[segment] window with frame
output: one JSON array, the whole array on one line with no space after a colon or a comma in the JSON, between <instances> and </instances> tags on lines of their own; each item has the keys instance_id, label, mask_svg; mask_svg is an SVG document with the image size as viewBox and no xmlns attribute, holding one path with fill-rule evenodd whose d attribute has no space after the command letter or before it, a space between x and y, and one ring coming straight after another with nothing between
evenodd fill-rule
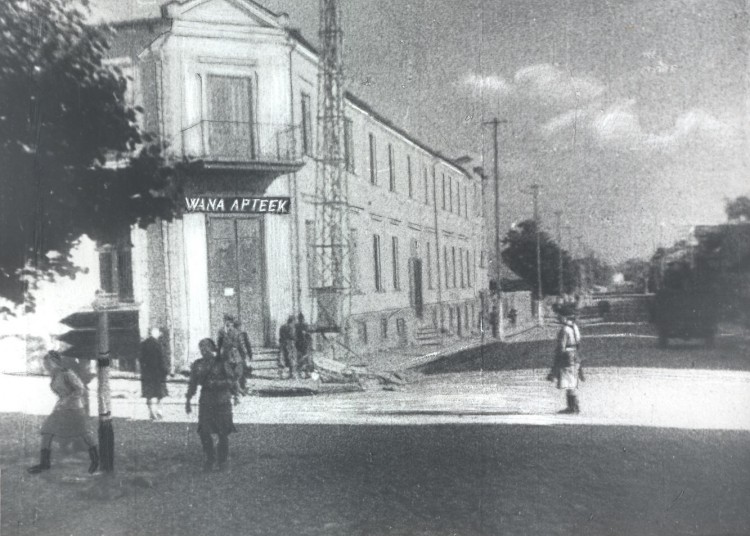
<instances>
[{"instance_id":1,"label":"window with frame","mask_svg":"<svg viewBox=\"0 0 750 536\"><path fill-rule=\"evenodd\" d=\"M431 243L428 241L426 244L426 265L428 289L433 289L432 268L432 258Z\"/></svg>"},{"instance_id":2,"label":"window with frame","mask_svg":"<svg viewBox=\"0 0 750 536\"><path fill-rule=\"evenodd\" d=\"M378 184L377 150L376 139L374 134L370 133L368 138L369 142L369 160L370 180L371 184L376 185Z\"/></svg>"},{"instance_id":3,"label":"window with frame","mask_svg":"<svg viewBox=\"0 0 750 536\"><path fill-rule=\"evenodd\" d=\"M468 188L465 184L464 189L464 217L468 219L469 218L468 205Z\"/></svg>"},{"instance_id":4,"label":"window with frame","mask_svg":"<svg viewBox=\"0 0 750 536\"><path fill-rule=\"evenodd\" d=\"M99 255L99 265L100 287L102 291L108 294L117 296L119 302L130 303L134 302L134 294L132 260L132 245L130 239L130 228L128 227L113 244L100 247L98 251Z\"/></svg>"},{"instance_id":5,"label":"window with frame","mask_svg":"<svg viewBox=\"0 0 750 536\"><path fill-rule=\"evenodd\" d=\"M301 95L301 121L303 154L310 156L313 154L312 114L311 98L309 94L303 92Z\"/></svg>"},{"instance_id":6,"label":"window with frame","mask_svg":"<svg viewBox=\"0 0 750 536\"><path fill-rule=\"evenodd\" d=\"M451 249L452 267L452 282L453 288L456 288L457 284L456 263L456 249L454 245Z\"/></svg>"},{"instance_id":7,"label":"window with frame","mask_svg":"<svg viewBox=\"0 0 750 536\"><path fill-rule=\"evenodd\" d=\"M485 252L484 250L480 250L480 268L485 268L486 266L486 259Z\"/></svg>"},{"instance_id":8,"label":"window with frame","mask_svg":"<svg viewBox=\"0 0 750 536\"><path fill-rule=\"evenodd\" d=\"M359 341L363 344L368 344L368 338L367 325L366 321L357 322L358 337Z\"/></svg>"},{"instance_id":9,"label":"window with frame","mask_svg":"<svg viewBox=\"0 0 750 536\"><path fill-rule=\"evenodd\" d=\"M466 254L466 260L467 280L468 288L472 288L472 280L471 276L472 272L472 264L471 260L473 256L473 252L467 249Z\"/></svg>"},{"instance_id":10,"label":"window with frame","mask_svg":"<svg viewBox=\"0 0 750 536\"><path fill-rule=\"evenodd\" d=\"M449 199L449 212L453 213L453 184L452 177L448 176L448 183L449 191L448 189Z\"/></svg>"},{"instance_id":11,"label":"window with frame","mask_svg":"<svg viewBox=\"0 0 750 536\"><path fill-rule=\"evenodd\" d=\"M456 186L457 198L457 211L459 218L461 215L461 191L460 187L461 187L460 183L457 182Z\"/></svg>"},{"instance_id":12,"label":"window with frame","mask_svg":"<svg viewBox=\"0 0 750 536\"><path fill-rule=\"evenodd\" d=\"M442 210L446 210L447 205L446 200L446 180L444 172L442 175Z\"/></svg>"},{"instance_id":13,"label":"window with frame","mask_svg":"<svg viewBox=\"0 0 750 536\"><path fill-rule=\"evenodd\" d=\"M208 102L206 129L203 136L207 136L208 150L211 155L233 158L253 158L255 154L255 129L253 113L253 85L251 77L211 75L206 78Z\"/></svg>"},{"instance_id":14,"label":"window with frame","mask_svg":"<svg viewBox=\"0 0 750 536\"><path fill-rule=\"evenodd\" d=\"M447 246L444 246L444 258L445 284L445 288L450 288L450 279L449 260L449 256Z\"/></svg>"},{"instance_id":15,"label":"window with frame","mask_svg":"<svg viewBox=\"0 0 750 536\"><path fill-rule=\"evenodd\" d=\"M307 247L307 256L306 254L308 284L309 288L314 288L318 286L316 267L317 265L315 258L315 252L314 248L315 240L315 229L314 220L305 220L305 236Z\"/></svg>"},{"instance_id":16,"label":"window with frame","mask_svg":"<svg viewBox=\"0 0 750 536\"><path fill-rule=\"evenodd\" d=\"M406 322L404 318L400 317L396 319L396 324L397 334L402 337L406 335Z\"/></svg>"},{"instance_id":17,"label":"window with frame","mask_svg":"<svg viewBox=\"0 0 750 536\"><path fill-rule=\"evenodd\" d=\"M353 291L359 291L359 282L360 278L359 269L358 233L357 228L350 228L349 233L349 256L351 277L350 286Z\"/></svg>"},{"instance_id":18,"label":"window with frame","mask_svg":"<svg viewBox=\"0 0 750 536\"><path fill-rule=\"evenodd\" d=\"M464 267L464 261L463 248L459 248L459 263L458 261L459 266L460 280L460 284L461 288L465 288Z\"/></svg>"},{"instance_id":19,"label":"window with frame","mask_svg":"<svg viewBox=\"0 0 750 536\"><path fill-rule=\"evenodd\" d=\"M394 236L392 238L392 261L393 283L393 287L396 291L400 290L400 277L399 270L400 272L399 261L399 248L398 237Z\"/></svg>"},{"instance_id":20,"label":"window with frame","mask_svg":"<svg viewBox=\"0 0 750 536\"><path fill-rule=\"evenodd\" d=\"M355 165L353 139L353 122L350 118L345 118L344 123L344 154L346 170L351 173L355 173Z\"/></svg>"},{"instance_id":21,"label":"window with frame","mask_svg":"<svg viewBox=\"0 0 750 536\"><path fill-rule=\"evenodd\" d=\"M429 186L429 176L428 169L424 166L423 171L424 190L425 200L425 205L430 205Z\"/></svg>"},{"instance_id":22,"label":"window with frame","mask_svg":"<svg viewBox=\"0 0 750 536\"><path fill-rule=\"evenodd\" d=\"M390 142L388 145L388 154L389 176L389 188L391 192L396 192L396 176L395 161L393 145Z\"/></svg>"},{"instance_id":23,"label":"window with frame","mask_svg":"<svg viewBox=\"0 0 750 536\"><path fill-rule=\"evenodd\" d=\"M406 159L407 167L408 191L409 198L413 198L413 184L412 163L411 156L407 155Z\"/></svg>"},{"instance_id":24,"label":"window with frame","mask_svg":"<svg viewBox=\"0 0 750 536\"><path fill-rule=\"evenodd\" d=\"M373 237L373 252L374 274L374 278L375 290L380 293L383 289L382 280L381 251L380 236L376 234Z\"/></svg>"},{"instance_id":25,"label":"window with frame","mask_svg":"<svg viewBox=\"0 0 750 536\"><path fill-rule=\"evenodd\" d=\"M380 323L381 339L387 339L388 337L388 324L389 324L387 316L383 316L382 318L381 316Z\"/></svg>"}]
</instances>

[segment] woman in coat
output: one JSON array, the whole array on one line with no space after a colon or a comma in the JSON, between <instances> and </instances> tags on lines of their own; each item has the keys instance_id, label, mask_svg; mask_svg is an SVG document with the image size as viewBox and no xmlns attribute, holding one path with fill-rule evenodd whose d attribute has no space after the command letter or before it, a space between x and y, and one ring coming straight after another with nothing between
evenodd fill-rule
<instances>
[{"instance_id":1,"label":"woman in coat","mask_svg":"<svg viewBox=\"0 0 750 536\"><path fill-rule=\"evenodd\" d=\"M63 439L82 439L89 448L90 464L88 471L92 473L96 472L99 466L98 450L89 431L83 399L87 394L86 388L78 376L72 371L64 367L59 353L51 350L44 358L44 365L51 376L50 388L57 395L58 400L52 412L44 421L41 431L42 438L39 464L29 468L28 473L37 474L50 469L51 463L51 445L54 438Z\"/></svg>"},{"instance_id":2,"label":"woman in coat","mask_svg":"<svg viewBox=\"0 0 750 536\"><path fill-rule=\"evenodd\" d=\"M161 405L161 400L168 395L166 382L170 369L170 364L159 341L161 333L157 327L151 330L150 336L141 343L141 349L139 360L141 375L141 385L142 397L145 398L151 420L158 420L162 418ZM156 411L153 407L153 399L156 399Z\"/></svg>"},{"instance_id":3,"label":"woman in coat","mask_svg":"<svg viewBox=\"0 0 750 536\"><path fill-rule=\"evenodd\" d=\"M200 385L201 389L199 401L198 430L205 456L204 470L211 470L216 460L220 471L226 468L229 446L228 435L236 431L233 421L232 402L236 403L239 392L238 378L231 364L219 355L215 343L210 339L202 339L198 345L202 356L192 364L186 399L185 412L191 414L191 400ZM213 434L218 435L218 445L215 452Z\"/></svg>"}]
</instances>

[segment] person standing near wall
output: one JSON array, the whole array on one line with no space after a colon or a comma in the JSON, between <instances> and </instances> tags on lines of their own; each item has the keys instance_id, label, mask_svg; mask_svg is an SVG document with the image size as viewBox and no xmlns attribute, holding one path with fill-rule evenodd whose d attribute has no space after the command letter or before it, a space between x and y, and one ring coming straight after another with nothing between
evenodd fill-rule
<instances>
[{"instance_id":1,"label":"person standing near wall","mask_svg":"<svg viewBox=\"0 0 750 536\"><path fill-rule=\"evenodd\" d=\"M150 332L150 336L141 343L141 349L139 357L139 362L141 374L141 384L142 396L146 401L151 420L158 420L162 418L161 399L169 395L166 383L167 377L170 371L170 363L160 342L161 332L159 328L153 328ZM156 398L156 410L154 410L153 402Z\"/></svg>"},{"instance_id":2,"label":"person standing near wall","mask_svg":"<svg viewBox=\"0 0 750 536\"><path fill-rule=\"evenodd\" d=\"M247 332L242 329L242 324L240 320L235 320L234 327L237 333L237 338L238 348L242 364L243 371L240 377L240 387L245 394L247 393L247 378L252 377L252 366L250 363L253 357L252 350L252 346Z\"/></svg>"},{"instance_id":3,"label":"person standing near wall","mask_svg":"<svg viewBox=\"0 0 750 536\"><path fill-rule=\"evenodd\" d=\"M285 369L289 367L289 378L297 378L297 366L296 349L295 320L293 315L290 315L285 324L280 327L279 332L279 343L280 347L279 362L279 374L282 379L284 377Z\"/></svg>"},{"instance_id":4,"label":"person standing near wall","mask_svg":"<svg viewBox=\"0 0 750 536\"><path fill-rule=\"evenodd\" d=\"M311 353L312 347L312 337L309 325L305 322L305 318L303 314L299 313L297 319L297 323L295 327L295 347L297 355L298 368L301 374L309 378L313 370L313 366Z\"/></svg>"}]
</instances>

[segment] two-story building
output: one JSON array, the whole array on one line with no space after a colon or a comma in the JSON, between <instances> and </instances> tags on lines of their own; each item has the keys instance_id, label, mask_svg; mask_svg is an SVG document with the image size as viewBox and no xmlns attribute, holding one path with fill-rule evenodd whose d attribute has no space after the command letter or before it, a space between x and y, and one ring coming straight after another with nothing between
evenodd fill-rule
<instances>
[{"instance_id":1,"label":"two-story building","mask_svg":"<svg viewBox=\"0 0 750 536\"><path fill-rule=\"evenodd\" d=\"M125 298L138 307L142 334L152 325L166 328L178 368L197 357L197 341L216 334L226 313L240 317L255 346L274 346L279 327L290 314L313 312L312 277L315 224L316 142L318 59L316 50L288 25L288 19L247 0L181 0L162 5L162 17L119 22L110 60L132 78L131 99L143 109L143 129L157 134L173 158L191 157L203 163L186 184L186 196L288 197L292 201L290 214L227 214L188 212L179 219L132 231L130 244L121 245L113 269L119 269ZM487 287L481 179L392 124L355 96L346 94L344 140L348 186L351 301L349 344L357 352L413 343L416 331L426 327L461 337L476 329L481 304L480 295Z\"/></svg>"}]
</instances>

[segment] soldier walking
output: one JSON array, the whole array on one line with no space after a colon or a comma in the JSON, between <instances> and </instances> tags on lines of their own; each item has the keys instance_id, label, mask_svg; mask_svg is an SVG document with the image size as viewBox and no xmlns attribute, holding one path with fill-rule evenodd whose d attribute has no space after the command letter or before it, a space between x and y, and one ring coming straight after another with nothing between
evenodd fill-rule
<instances>
[{"instance_id":1,"label":"soldier walking","mask_svg":"<svg viewBox=\"0 0 750 536\"><path fill-rule=\"evenodd\" d=\"M202 339L198 345L202 357L192 364L186 399L185 410L188 415L192 412L191 400L201 386L199 402L198 431L205 457L204 466L205 471L211 470L217 461L219 470L226 469L229 447L229 434L236 432L233 420L232 400L237 404L238 379L231 364L219 355L215 343L210 339ZM218 444L215 450L212 434L218 435Z\"/></svg>"},{"instance_id":2,"label":"soldier walking","mask_svg":"<svg viewBox=\"0 0 750 536\"><path fill-rule=\"evenodd\" d=\"M557 337L554 362L552 369L547 377L548 381L556 381L558 389L566 391L567 407L559 412L565 414L578 414L580 410L577 394L578 381L583 379L579 349L581 341L580 331L575 321L575 307L571 304L565 304L558 307L559 318L562 324Z\"/></svg>"}]
</instances>

